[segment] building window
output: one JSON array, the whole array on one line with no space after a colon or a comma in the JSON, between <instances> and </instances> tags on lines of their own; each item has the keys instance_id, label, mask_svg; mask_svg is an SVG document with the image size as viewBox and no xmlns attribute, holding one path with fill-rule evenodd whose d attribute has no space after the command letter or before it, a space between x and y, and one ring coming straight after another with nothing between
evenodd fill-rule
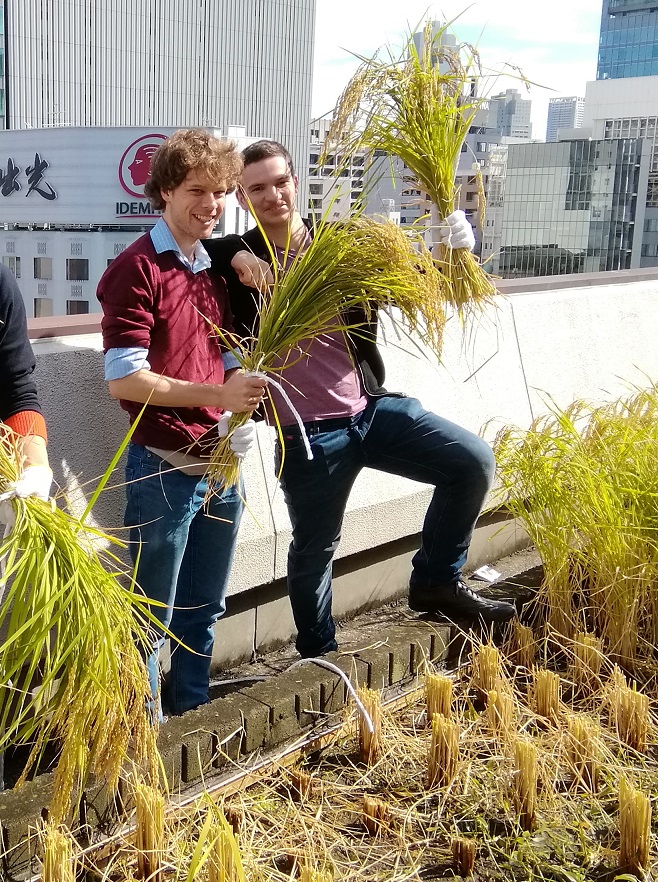
<instances>
[{"instance_id":1,"label":"building window","mask_svg":"<svg viewBox=\"0 0 658 882\"><path fill-rule=\"evenodd\" d=\"M106 265L109 267L112 262L113 262L114 258L108 258L106 262Z\"/></svg>"},{"instance_id":2,"label":"building window","mask_svg":"<svg viewBox=\"0 0 658 882\"><path fill-rule=\"evenodd\" d=\"M6 244L6 253L9 254L14 254L15 252L15 244L17 244L13 241L7 241Z\"/></svg>"},{"instance_id":3,"label":"building window","mask_svg":"<svg viewBox=\"0 0 658 882\"><path fill-rule=\"evenodd\" d=\"M37 287L37 291L39 296L46 296L47 294L47 285L44 283L40 283Z\"/></svg>"},{"instance_id":4,"label":"building window","mask_svg":"<svg viewBox=\"0 0 658 882\"><path fill-rule=\"evenodd\" d=\"M119 255L124 251L126 247L126 243L114 243L114 256L118 256Z\"/></svg>"},{"instance_id":5,"label":"building window","mask_svg":"<svg viewBox=\"0 0 658 882\"><path fill-rule=\"evenodd\" d=\"M66 279L69 281L85 281L89 280L89 263L88 259L82 259L70 258L66 260Z\"/></svg>"},{"instance_id":6,"label":"building window","mask_svg":"<svg viewBox=\"0 0 658 882\"><path fill-rule=\"evenodd\" d=\"M83 242L71 242L70 248L71 248L70 252L72 256L81 256L83 253Z\"/></svg>"},{"instance_id":7,"label":"building window","mask_svg":"<svg viewBox=\"0 0 658 882\"><path fill-rule=\"evenodd\" d=\"M34 298L34 318L47 317L51 317L53 314L53 302L52 298L43 297Z\"/></svg>"},{"instance_id":8,"label":"building window","mask_svg":"<svg viewBox=\"0 0 658 882\"><path fill-rule=\"evenodd\" d=\"M47 252L47 243L42 241L37 243L37 254L41 255L45 255Z\"/></svg>"},{"instance_id":9,"label":"building window","mask_svg":"<svg viewBox=\"0 0 658 882\"><path fill-rule=\"evenodd\" d=\"M323 185L321 184L311 183L309 186L309 191L311 195L321 195L322 193Z\"/></svg>"},{"instance_id":10,"label":"building window","mask_svg":"<svg viewBox=\"0 0 658 882\"><path fill-rule=\"evenodd\" d=\"M16 256L4 256L2 259L2 263L9 268L14 275L16 279L20 279L21 275L20 264L20 257Z\"/></svg>"},{"instance_id":11,"label":"building window","mask_svg":"<svg viewBox=\"0 0 658 882\"><path fill-rule=\"evenodd\" d=\"M89 301L85 300L66 300L66 315L72 315L89 314Z\"/></svg>"},{"instance_id":12,"label":"building window","mask_svg":"<svg viewBox=\"0 0 658 882\"><path fill-rule=\"evenodd\" d=\"M52 280L52 258L46 257L38 257L34 259L34 278L37 279Z\"/></svg>"},{"instance_id":13,"label":"building window","mask_svg":"<svg viewBox=\"0 0 658 882\"><path fill-rule=\"evenodd\" d=\"M83 285L71 285L71 297L82 297L83 291Z\"/></svg>"}]
</instances>

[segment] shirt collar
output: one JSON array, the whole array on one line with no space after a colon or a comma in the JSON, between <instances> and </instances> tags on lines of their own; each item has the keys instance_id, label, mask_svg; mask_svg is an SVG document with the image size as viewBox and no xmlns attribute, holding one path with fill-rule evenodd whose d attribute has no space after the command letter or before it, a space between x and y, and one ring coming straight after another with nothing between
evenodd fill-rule
<instances>
[{"instance_id":1,"label":"shirt collar","mask_svg":"<svg viewBox=\"0 0 658 882\"><path fill-rule=\"evenodd\" d=\"M164 218L160 218L150 231L150 236L157 255L172 250L185 267L195 274L208 269L212 263L204 246L198 240L195 246L194 259L191 263L182 252Z\"/></svg>"}]
</instances>

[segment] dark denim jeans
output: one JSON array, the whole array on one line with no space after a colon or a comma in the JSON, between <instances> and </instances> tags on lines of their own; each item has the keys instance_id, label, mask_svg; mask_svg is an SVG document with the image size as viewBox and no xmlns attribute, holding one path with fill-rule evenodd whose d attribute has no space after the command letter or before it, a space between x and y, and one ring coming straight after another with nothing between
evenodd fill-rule
<instances>
[{"instance_id":1,"label":"dark denim jeans","mask_svg":"<svg viewBox=\"0 0 658 882\"><path fill-rule=\"evenodd\" d=\"M474 526L494 478L495 462L490 446L476 435L443 418L425 410L415 398L385 396L371 400L363 412L352 419L349 426L332 431L320 431L320 424L308 434L315 459L308 461L300 436L287 433L281 482L291 521L293 537L288 556L288 589L298 634L296 645L301 655L307 657L337 649L331 610L332 559L340 540L343 518L349 493L361 468L369 467L433 485L435 490L425 518L420 549L414 557L410 586L424 592L453 582L461 576ZM276 468L280 468L281 450L277 447Z\"/></svg>"},{"instance_id":2,"label":"dark denim jeans","mask_svg":"<svg viewBox=\"0 0 658 882\"><path fill-rule=\"evenodd\" d=\"M139 554L137 581L146 596L165 605L151 607L153 613L191 652L172 642L171 672L169 680L168 701L170 712L179 714L208 701L209 673L213 644L213 623L225 612L225 597L243 505L243 494L239 488L231 487L214 495L208 504L203 505L208 483L201 477L182 473L142 446L130 444L126 466L127 504L124 523L130 528L130 550L134 561ZM149 675L154 698L158 690L158 650L164 641L161 636L154 635L155 650L148 660Z\"/></svg>"}]
</instances>

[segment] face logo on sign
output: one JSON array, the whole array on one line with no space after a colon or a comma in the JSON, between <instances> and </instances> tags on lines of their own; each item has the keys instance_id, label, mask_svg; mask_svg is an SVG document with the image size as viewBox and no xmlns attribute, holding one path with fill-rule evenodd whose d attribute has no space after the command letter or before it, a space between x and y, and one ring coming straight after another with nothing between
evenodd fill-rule
<instances>
[{"instance_id":1,"label":"face logo on sign","mask_svg":"<svg viewBox=\"0 0 658 882\"><path fill-rule=\"evenodd\" d=\"M166 140L166 136L159 134L150 134L141 137L132 143L126 150L121 159L118 170L119 180L124 191L135 198L143 198L144 194L143 189L149 174L152 156L160 145Z\"/></svg>"}]
</instances>

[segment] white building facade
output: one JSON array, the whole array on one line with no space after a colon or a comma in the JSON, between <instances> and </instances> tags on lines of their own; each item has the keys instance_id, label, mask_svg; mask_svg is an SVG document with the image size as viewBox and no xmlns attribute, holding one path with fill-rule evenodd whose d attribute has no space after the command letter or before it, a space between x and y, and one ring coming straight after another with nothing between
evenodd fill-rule
<instances>
[{"instance_id":1,"label":"white building facade","mask_svg":"<svg viewBox=\"0 0 658 882\"><path fill-rule=\"evenodd\" d=\"M172 0L4 0L0 5L0 66L0 127L12 130L60 126L214 127L226 132L230 126L243 126L249 136L274 138L287 144L299 168L305 168L307 157L307 125L310 118L315 10L316 0Z\"/></svg>"},{"instance_id":2,"label":"white building facade","mask_svg":"<svg viewBox=\"0 0 658 882\"><path fill-rule=\"evenodd\" d=\"M549 103L547 121L546 142L557 142L559 130L580 128L583 124L584 98L575 96L570 97L550 98Z\"/></svg>"},{"instance_id":3,"label":"white building facade","mask_svg":"<svg viewBox=\"0 0 658 882\"><path fill-rule=\"evenodd\" d=\"M97 283L108 264L133 241L152 227L159 217L143 194L151 154L175 128L61 128L0 132L0 259L15 275L24 298L28 316L39 317L100 311L95 295ZM215 232L219 235L245 231L251 220L238 204L234 194L228 194L225 212ZM242 150L249 142L242 129L230 129L227 133Z\"/></svg>"}]
</instances>

